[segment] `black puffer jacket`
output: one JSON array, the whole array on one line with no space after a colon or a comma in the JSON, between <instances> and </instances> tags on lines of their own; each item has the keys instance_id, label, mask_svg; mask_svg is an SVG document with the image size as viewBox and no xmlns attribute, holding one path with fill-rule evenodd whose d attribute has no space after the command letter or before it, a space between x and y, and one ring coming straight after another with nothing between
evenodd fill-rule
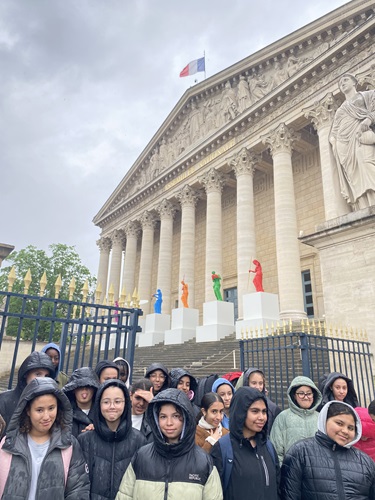
<instances>
[{"instance_id":1,"label":"black puffer jacket","mask_svg":"<svg viewBox=\"0 0 375 500\"><path fill-rule=\"evenodd\" d=\"M373 460L367 455L352 446L361 438L361 424L357 414L356 433L355 439L344 447L339 445L326 434L327 411L330 405L337 402L333 401L326 404L320 413L318 423L318 431L315 436L298 442L289 449L286 455L282 467L281 482L282 500L342 500L346 499L365 500L375 500L375 468Z\"/></svg>"},{"instance_id":2,"label":"black puffer jacket","mask_svg":"<svg viewBox=\"0 0 375 500\"><path fill-rule=\"evenodd\" d=\"M94 431L88 431L79 435L78 439L88 463L91 485L91 500L114 500L124 473L134 453L142 446L146 444L146 440L138 430L132 428L130 396L126 387L120 380L111 379L105 382L98 388L94 406ZM120 388L124 392L125 408L117 431L113 432L107 425L100 411L100 400L105 389L112 386Z\"/></svg>"},{"instance_id":3,"label":"black puffer jacket","mask_svg":"<svg viewBox=\"0 0 375 500\"><path fill-rule=\"evenodd\" d=\"M12 390L4 392L0 395L0 413L5 421L6 425L8 425L20 398L22 392L27 385L26 380L27 373L32 370L40 368L48 370L52 379L55 375L55 368L50 358L47 354L35 351L33 351L22 363L18 371L18 379L17 386Z\"/></svg>"},{"instance_id":4,"label":"black puffer jacket","mask_svg":"<svg viewBox=\"0 0 375 500\"><path fill-rule=\"evenodd\" d=\"M195 430L196 426L192 407L185 393L176 389L168 389L159 393L150 403L147 410L147 416L154 435L154 442L140 449L133 458L125 474L116 500L126 500L130 499L139 500L148 499L152 500L183 499L223 500L220 481L216 468L213 466L211 457L199 447L195 445ZM176 443L171 444L167 443L160 430L157 411L161 404L172 403L183 412L184 424L180 440Z\"/></svg>"},{"instance_id":5,"label":"black puffer jacket","mask_svg":"<svg viewBox=\"0 0 375 500\"><path fill-rule=\"evenodd\" d=\"M31 480L31 457L28 445L27 434L19 432L20 417L28 402L36 397L52 393L57 399L62 412L62 421L60 426L53 424L48 451L42 463L38 479L36 496L36 500L89 500L89 479L85 462L81 449L76 439L71 435L72 413L69 401L59 388L54 380L46 378L37 378L30 382L22 393L17 407L8 426L6 437L3 447L3 451L10 453L12 457L8 477L2 498L4 500L22 500L27 499ZM66 484L61 450L72 445L73 449Z\"/></svg>"},{"instance_id":6,"label":"black puffer jacket","mask_svg":"<svg viewBox=\"0 0 375 500\"><path fill-rule=\"evenodd\" d=\"M259 390L248 387L240 387L233 396L231 403L229 424L230 436L233 452L233 464L228 486L224 494L224 500L238 500L248 498L252 500L277 500L279 496L279 488L280 470L275 449L272 450L274 454L272 457L266 444L267 438L267 422L261 432L255 433L256 448L252 446L248 439L244 438L243 431L248 409L256 400L262 399L267 407L267 398ZM225 469L228 465L223 463L220 445L221 439L212 448L211 455L222 479L224 487Z\"/></svg>"},{"instance_id":7,"label":"black puffer jacket","mask_svg":"<svg viewBox=\"0 0 375 500\"><path fill-rule=\"evenodd\" d=\"M348 404L354 408L359 406L356 391L355 391L353 382L350 378L343 374L338 372L331 372L327 377L325 381L323 390L322 395L322 401L317 410L320 411L325 404L330 401L333 401L334 399L333 393L331 387L335 380L341 378L345 380L347 384L348 391L346 396L343 401Z\"/></svg>"},{"instance_id":8,"label":"black puffer jacket","mask_svg":"<svg viewBox=\"0 0 375 500\"><path fill-rule=\"evenodd\" d=\"M93 404L88 414L81 410L77 405L74 391L79 388L86 387L90 387L94 389L93 402L94 403L96 392L99 387L98 377L93 369L89 367L84 367L74 370L67 384L62 389L69 399L73 410L73 421L72 434L76 437L91 423L93 423Z\"/></svg>"}]
</instances>

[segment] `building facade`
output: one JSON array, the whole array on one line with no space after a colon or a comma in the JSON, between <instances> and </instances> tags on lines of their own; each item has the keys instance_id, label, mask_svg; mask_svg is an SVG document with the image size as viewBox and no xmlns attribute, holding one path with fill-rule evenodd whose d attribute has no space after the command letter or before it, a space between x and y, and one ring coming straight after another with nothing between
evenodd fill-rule
<instances>
[{"instance_id":1,"label":"building facade","mask_svg":"<svg viewBox=\"0 0 375 500\"><path fill-rule=\"evenodd\" d=\"M343 276L339 266L349 266L358 246L347 247L336 263L335 250L344 237L340 232L344 225L351 235L348 240L361 241L364 256L368 249L367 264L357 263L363 271L360 289L370 269L375 271L374 224L371 199L360 203L343 194L342 178L332 141L332 124L346 95L338 84L343 74L351 73L358 82L357 90L370 91L375 88L374 44L375 6L370 0L354 0L189 89L185 93L94 219L94 223L101 228L98 280L102 288L102 301L112 285L116 301L124 288L131 293L137 288L145 314L151 312L152 296L159 287L163 293L163 312L169 314L175 307L181 307L181 280L189 284L189 306L202 310L202 303L215 300L211 276L213 271L221 275L224 298L235 302L237 319L243 317L242 295L255 291L250 272L254 258L262 263L264 291L278 294L281 318L297 320L307 317L324 318L339 323L343 318L343 300L353 305L353 297L345 291L347 275L338 288L335 279ZM369 329L371 299L367 296L375 287L367 282L365 300L354 294L367 315L363 323L355 311L344 318L352 327ZM332 246L334 228L341 234ZM375 185L370 178L370 192L375 190ZM355 225L358 229L356 235L350 232Z\"/></svg>"}]
</instances>

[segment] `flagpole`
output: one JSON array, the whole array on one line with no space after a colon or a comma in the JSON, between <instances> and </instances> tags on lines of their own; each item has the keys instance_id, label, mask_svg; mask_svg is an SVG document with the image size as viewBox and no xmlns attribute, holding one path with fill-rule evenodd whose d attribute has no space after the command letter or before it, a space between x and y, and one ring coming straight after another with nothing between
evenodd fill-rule
<instances>
[{"instance_id":1,"label":"flagpole","mask_svg":"<svg viewBox=\"0 0 375 500\"><path fill-rule=\"evenodd\" d=\"M204 79L206 79L206 64L205 53L205 49L204 52L204 58L205 66L204 75Z\"/></svg>"}]
</instances>

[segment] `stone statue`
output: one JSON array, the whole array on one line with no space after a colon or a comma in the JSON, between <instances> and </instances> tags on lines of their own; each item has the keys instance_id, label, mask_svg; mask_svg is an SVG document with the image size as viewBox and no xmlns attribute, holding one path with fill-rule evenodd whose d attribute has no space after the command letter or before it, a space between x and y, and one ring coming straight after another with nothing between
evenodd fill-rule
<instances>
[{"instance_id":1,"label":"stone statue","mask_svg":"<svg viewBox=\"0 0 375 500\"><path fill-rule=\"evenodd\" d=\"M212 276L214 295L215 293L216 300L221 301L223 300L221 292L221 277L220 275L215 273L215 271L212 271Z\"/></svg>"},{"instance_id":2,"label":"stone statue","mask_svg":"<svg viewBox=\"0 0 375 500\"><path fill-rule=\"evenodd\" d=\"M184 307L184 308L188 308L188 293L189 295L188 288L188 284L183 280L181 281L182 289L181 301Z\"/></svg>"},{"instance_id":3,"label":"stone statue","mask_svg":"<svg viewBox=\"0 0 375 500\"><path fill-rule=\"evenodd\" d=\"M246 79L243 75L241 75L239 81L237 93L238 104L238 108L240 113L244 112L246 109L250 107L251 103L250 92L248 83Z\"/></svg>"},{"instance_id":4,"label":"stone statue","mask_svg":"<svg viewBox=\"0 0 375 500\"><path fill-rule=\"evenodd\" d=\"M159 166L159 170L162 171L168 166L168 147L165 139L163 138L159 146L159 163L158 161Z\"/></svg>"},{"instance_id":5,"label":"stone statue","mask_svg":"<svg viewBox=\"0 0 375 500\"><path fill-rule=\"evenodd\" d=\"M268 84L265 80L263 76L264 75L259 74L257 75L253 75L248 79L251 99L251 103L253 104L254 103L260 99L265 95L268 93Z\"/></svg>"},{"instance_id":6,"label":"stone statue","mask_svg":"<svg viewBox=\"0 0 375 500\"><path fill-rule=\"evenodd\" d=\"M235 118L239 113L237 107L236 95L234 89L233 90L229 81L225 82L225 88L222 94L221 107L223 115L224 123L226 123Z\"/></svg>"},{"instance_id":7,"label":"stone statue","mask_svg":"<svg viewBox=\"0 0 375 500\"><path fill-rule=\"evenodd\" d=\"M339 87L345 96L345 100L336 112L332 126L330 140L334 157L337 165L342 195L351 206L353 210L361 209L375 204L375 90L360 92L356 90L357 80L352 74L343 74L339 81Z\"/></svg>"},{"instance_id":8,"label":"stone statue","mask_svg":"<svg viewBox=\"0 0 375 500\"><path fill-rule=\"evenodd\" d=\"M149 161L150 167L150 180L158 176L159 174L159 154L157 148L154 148L151 156Z\"/></svg>"},{"instance_id":9,"label":"stone statue","mask_svg":"<svg viewBox=\"0 0 375 500\"><path fill-rule=\"evenodd\" d=\"M201 131L201 113L197 106L195 102L192 102L191 107L192 108L189 119L189 124L190 142L193 143L199 139Z\"/></svg>"},{"instance_id":10,"label":"stone statue","mask_svg":"<svg viewBox=\"0 0 375 500\"><path fill-rule=\"evenodd\" d=\"M285 81L288 77L287 71L284 69L279 61L274 62L274 70L271 81L271 89L273 89Z\"/></svg>"},{"instance_id":11,"label":"stone statue","mask_svg":"<svg viewBox=\"0 0 375 500\"><path fill-rule=\"evenodd\" d=\"M156 300L154 306L154 313L157 314L161 314L162 306L162 293L160 289L157 289L156 293L152 295L154 296L151 296L156 298Z\"/></svg>"},{"instance_id":12,"label":"stone statue","mask_svg":"<svg viewBox=\"0 0 375 500\"><path fill-rule=\"evenodd\" d=\"M255 269L253 270L249 269L249 273L255 273L255 278L254 276L253 282L255 289L258 292L264 292L262 281L263 278L262 267L259 261L257 260L253 260L253 264L255 265Z\"/></svg>"}]
</instances>

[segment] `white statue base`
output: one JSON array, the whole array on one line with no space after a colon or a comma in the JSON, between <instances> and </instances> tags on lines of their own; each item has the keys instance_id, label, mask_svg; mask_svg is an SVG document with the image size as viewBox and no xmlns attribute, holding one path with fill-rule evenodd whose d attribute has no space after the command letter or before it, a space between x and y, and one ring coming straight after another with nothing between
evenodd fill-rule
<instances>
[{"instance_id":1,"label":"white statue base","mask_svg":"<svg viewBox=\"0 0 375 500\"><path fill-rule=\"evenodd\" d=\"M165 332L165 339L164 341L165 345L177 344L181 344L195 337L196 333L196 329L199 323L199 309L187 308L181 307L183 308L172 309L172 322L171 329Z\"/></svg>"},{"instance_id":2,"label":"white statue base","mask_svg":"<svg viewBox=\"0 0 375 500\"><path fill-rule=\"evenodd\" d=\"M196 342L218 341L234 332L234 305L232 302L218 301L213 301L211 302L207 302L203 304L203 325L196 328Z\"/></svg>"},{"instance_id":3,"label":"white statue base","mask_svg":"<svg viewBox=\"0 0 375 500\"><path fill-rule=\"evenodd\" d=\"M139 334L138 343L139 347L153 346L159 343L164 341L165 331L170 328L170 315L164 314L154 314L156 313L146 315L145 328L144 332Z\"/></svg>"},{"instance_id":4,"label":"white statue base","mask_svg":"<svg viewBox=\"0 0 375 500\"><path fill-rule=\"evenodd\" d=\"M243 295L243 303L244 319L242 320L236 321L236 339L240 339L246 337L246 330L249 332L257 330L259 336L261 331L263 336L266 336L267 328L271 329L271 324L280 321L278 295L264 292L256 292L254 293Z\"/></svg>"}]
</instances>

